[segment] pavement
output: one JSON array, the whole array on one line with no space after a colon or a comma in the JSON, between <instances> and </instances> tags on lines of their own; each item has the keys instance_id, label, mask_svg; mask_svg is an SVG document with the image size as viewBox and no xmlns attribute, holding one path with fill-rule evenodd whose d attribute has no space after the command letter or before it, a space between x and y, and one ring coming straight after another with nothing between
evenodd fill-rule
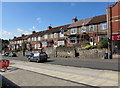
<instances>
[{"instance_id":1,"label":"pavement","mask_svg":"<svg viewBox=\"0 0 120 88\"><path fill-rule=\"evenodd\" d=\"M25 72L26 71L28 71L40 74L41 74L52 77L61 79L71 82L73 82L71 83L71 85L75 86L78 84L79 84L88 86L92 87L97 86L118 86L118 72L116 71L105 70L101 70L86 68L82 68L67 66L56 65L50 64L39 63L29 62L15 60L11 60L11 62L10 66L21 69L26 70L24 71L20 71L22 70L14 71L18 73L16 74L8 74L8 77L6 73L2 74L9 79L11 79L15 83L19 85L23 84L26 85L30 85L28 84L34 85L39 85L37 84L40 83L38 81L41 80L42 79L38 76L37 78L37 76L33 77L32 76L32 73L30 73L31 75L28 75L30 74ZM29 83L30 84L26 83L23 82L28 82L30 82L28 81L33 80L33 78L38 79L40 80L36 81L35 83L33 82L33 84ZM15 76L16 79L14 79L13 80L13 76ZM28 80L26 81L20 82L22 81L20 80ZM47 85L47 83L46 80L43 81L46 82L46 84L43 85ZM51 77L49 81L49 82L53 82L51 81ZM60 84L58 83L58 85L63 85L65 84ZM70 83L69 82L68 84L70 87ZM36 84L35 84L36 82L38 82L39 83ZM51 83L54 85L55 85L55 83ZM76 84L72 84L73 83L76 83L78 83ZM49 84L48 84L48 85L52 86ZM67 83L65 83L66 84L67 86ZM59 82L61 80L58 81ZM54 79L53 80L55 81ZM57 82L57 79L56 81Z\"/></svg>"}]
</instances>

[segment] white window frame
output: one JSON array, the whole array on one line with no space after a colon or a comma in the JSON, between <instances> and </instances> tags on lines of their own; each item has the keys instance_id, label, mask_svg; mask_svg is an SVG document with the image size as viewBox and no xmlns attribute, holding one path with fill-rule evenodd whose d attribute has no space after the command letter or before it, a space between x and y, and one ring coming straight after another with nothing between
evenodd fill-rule
<instances>
[{"instance_id":1,"label":"white window frame","mask_svg":"<svg viewBox=\"0 0 120 88\"><path fill-rule=\"evenodd\" d=\"M54 38L58 38L57 35L57 33L54 33Z\"/></svg>"},{"instance_id":2,"label":"white window frame","mask_svg":"<svg viewBox=\"0 0 120 88\"><path fill-rule=\"evenodd\" d=\"M77 28L73 28L70 30L71 34L77 34Z\"/></svg>"},{"instance_id":3,"label":"white window frame","mask_svg":"<svg viewBox=\"0 0 120 88\"><path fill-rule=\"evenodd\" d=\"M72 44L76 44L77 42L77 37L72 37L75 41L75 43L71 43L71 38L69 38L69 43Z\"/></svg>"},{"instance_id":4,"label":"white window frame","mask_svg":"<svg viewBox=\"0 0 120 88\"><path fill-rule=\"evenodd\" d=\"M46 33L44 36L44 39L47 39L48 37L48 35Z\"/></svg>"},{"instance_id":5,"label":"white window frame","mask_svg":"<svg viewBox=\"0 0 120 88\"><path fill-rule=\"evenodd\" d=\"M94 31L94 25L89 25L89 30L90 32ZM91 29L92 26L92 31Z\"/></svg>"},{"instance_id":6,"label":"white window frame","mask_svg":"<svg viewBox=\"0 0 120 88\"><path fill-rule=\"evenodd\" d=\"M86 32L86 26L82 26L81 29L82 34L84 32Z\"/></svg>"},{"instance_id":7,"label":"white window frame","mask_svg":"<svg viewBox=\"0 0 120 88\"><path fill-rule=\"evenodd\" d=\"M50 34L50 38L53 38L53 34Z\"/></svg>"},{"instance_id":8,"label":"white window frame","mask_svg":"<svg viewBox=\"0 0 120 88\"><path fill-rule=\"evenodd\" d=\"M39 37L38 35L38 41L42 40L41 39L40 35Z\"/></svg>"},{"instance_id":9,"label":"white window frame","mask_svg":"<svg viewBox=\"0 0 120 88\"><path fill-rule=\"evenodd\" d=\"M102 30L106 30L107 28L107 23L100 23L100 29Z\"/></svg>"},{"instance_id":10,"label":"white window frame","mask_svg":"<svg viewBox=\"0 0 120 88\"><path fill-rule=\"evenodd\" d=\"M58 40L58 46L63 45L65 45L65 41L64 40L60 40L59 42Z\"/></svg>"},{"instance_id":11,"label":"white window frame","mask_svg":"<svg viewBox=\"0 0 120 88\"><path fill-rule=\"evenodd\" d=\"M47 46L47 42L42 42L42 46Z\"/></svg>"},{"instance_id":12,"label":"white window frame","mask_svg":"<svg viewBox=\"0 0 120 88\"><path fill-rule=\"evenodd\" d=\"M61 30L60 35L60 37L64 37L64 30ZM63 33L62 34L62 32L63 32Z\"/></svg>"}]
</instances>

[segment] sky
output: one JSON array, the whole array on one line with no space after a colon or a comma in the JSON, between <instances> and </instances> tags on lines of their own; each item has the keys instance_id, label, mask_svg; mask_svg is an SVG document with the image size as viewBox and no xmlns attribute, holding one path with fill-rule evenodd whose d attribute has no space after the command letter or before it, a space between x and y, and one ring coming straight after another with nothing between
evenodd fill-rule
<instances>
[{"instance_id":1,"label":"sky","mask_svg":"<svg viewBox=\"0 0 120 88\"><path fill-rule=\"evenodd\" d=\"M0 34L2 34L2 36L0 36L1 37L4 39L11 39L15 36L20 36L23 34L29 34L33 32L31 31L40 31L47 30L47 28L51 23L52 27L62 26L61 25L71 24L72 22L72 17L73 19L76 15L77 16L79 20L95 16L106 14L106 9L108 4L112 4L113 3L99 2L2 2L2 5L0 2L0 7L2 7L2 25L0 25ZM1 12L1 8L0 10Z\"/></svg>"}]
</instances>

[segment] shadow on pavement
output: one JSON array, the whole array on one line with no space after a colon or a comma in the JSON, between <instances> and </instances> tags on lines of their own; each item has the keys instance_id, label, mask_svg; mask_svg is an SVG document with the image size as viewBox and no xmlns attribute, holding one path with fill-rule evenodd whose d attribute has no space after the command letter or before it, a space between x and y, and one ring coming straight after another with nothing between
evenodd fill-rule
<instances>
[{"instance_id":1,"label":"shadow on pavement","mask_svg":"<svg viewBox=\"0 0 120 88\"><path fill-rule=\"evenodd\" d=\"M8 79L6 77L2 76L2 88L20 88L20 87Z\"/></svg>"}]
</instances>

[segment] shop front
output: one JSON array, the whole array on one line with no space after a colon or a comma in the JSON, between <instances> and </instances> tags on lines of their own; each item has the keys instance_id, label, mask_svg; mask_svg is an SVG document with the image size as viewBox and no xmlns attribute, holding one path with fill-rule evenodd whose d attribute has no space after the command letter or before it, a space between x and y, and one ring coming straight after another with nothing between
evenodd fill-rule
<instances>
[{"instance_id":1,"label":"shop front","mask_svg":"<svg viewBox=\"0 0 120 88\"><path fill-rule=\"evenodd\" d=\"M120 34L114 34L116 35L112 35L112 52L113 58L120 58Z\"/></svg>"}]
</instances>

